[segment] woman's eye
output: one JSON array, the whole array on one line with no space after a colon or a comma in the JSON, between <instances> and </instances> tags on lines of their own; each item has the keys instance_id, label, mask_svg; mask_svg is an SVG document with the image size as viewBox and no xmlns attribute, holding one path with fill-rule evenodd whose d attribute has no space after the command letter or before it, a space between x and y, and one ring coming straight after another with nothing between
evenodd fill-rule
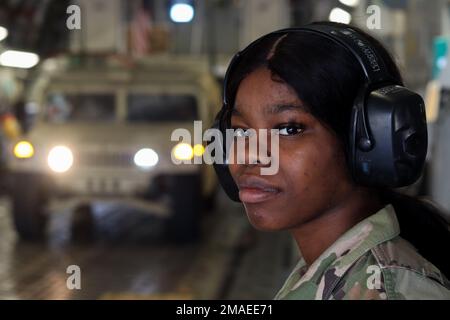
<instances>
[{"instance_id":1,"label":"woman's eye","mask_svg":"<svg viewBox=\"0 0 450 320\"><path fill-rule=\"evenodd\" d=\"M280 126L278 127L279 133L280 135L285 136L289 136L298 134L303 132L304 130L303 126L293 124L295 125L286 125Z\"/></svg>"}]
</instances>

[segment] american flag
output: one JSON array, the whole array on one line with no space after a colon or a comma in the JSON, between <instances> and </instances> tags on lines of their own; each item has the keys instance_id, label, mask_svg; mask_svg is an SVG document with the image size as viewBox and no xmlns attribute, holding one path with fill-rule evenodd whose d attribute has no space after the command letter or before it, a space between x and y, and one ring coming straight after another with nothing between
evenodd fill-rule
<instances>
[{"instance_id":1,"label":"american flag","mask_svg":"<svg viewBox=\"0 0 450 320\"><path fill-rule=\"evenodd\" d=\"M152 27L152 20L150 10L147 1L140 1L138 6L135 8L134 12L133 17L130 24L130 41L131 53L133 57L141 57L146 55L151 51L150 40L150 34Z\"/></svg>"}]
</instances>

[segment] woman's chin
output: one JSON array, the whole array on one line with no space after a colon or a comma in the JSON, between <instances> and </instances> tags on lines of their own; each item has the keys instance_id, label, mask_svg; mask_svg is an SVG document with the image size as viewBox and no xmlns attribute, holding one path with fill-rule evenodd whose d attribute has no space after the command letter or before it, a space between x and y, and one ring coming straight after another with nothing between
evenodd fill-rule
<instances>
[{"instance_id":1,"label":"woman's chin","mask_svg":"<svg viewBox=\"0 0 450 320\"><path fill-rule=\"evenodd\" d=\"M273 211L259 210L253 210L247 207L246 206L246 211L248 219L251 225L256 229L262 231L276 231L281 230L284 228L276 218L274 220Z\"/></svg>"}]
</instances>

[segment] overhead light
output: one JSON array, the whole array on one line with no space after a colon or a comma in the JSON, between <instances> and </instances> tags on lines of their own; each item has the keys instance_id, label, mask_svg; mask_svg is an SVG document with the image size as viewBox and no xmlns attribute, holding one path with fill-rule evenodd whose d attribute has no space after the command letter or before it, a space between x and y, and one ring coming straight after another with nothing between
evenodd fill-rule
<instances>
[{"instance_id":1,"label":"overhead light","mask_svg":"<svg viewBox=\"0 0 450 320\"><path fill-rule=\"evenodd\" d=\"M170 17L173 22L180 23L186 23L191 22L194 16L194 9L192 5L188 3L175 3L171 6L170 11Z\"/></svg>"},{"instance_id":2,"label":"overhead light","mask_svg":"<svg viewBox=\"0 0 450 320\"><path fill-rule=\"evenodd\" d=\"M0 65L8 67L12 67L28 69L34 67L39 61L39 55L29 52L20 51L12 50L8 50L0 54Z\"/></svg>"},{"instance_id":3,"label":"overhead light","mask_svg":"<svg viewBox=\"0 0 450 320\"><path fill-rule=\"evenodd\" d=\"M360 1L358 0L339 0L339 2L345 5L350 7L354 7L358 6Z\"/></svg>"},{"instance_id":4,"label":"overhead light","mask_svg":"<svg viewBox=\"0 0 450 320\"><path fill-rule=\"evenodd\" d=\"M0 26L0 41L4 40L8 35L8 30L5 28Z\"/></svg>"},{"instance_id":5,"label":"overhead light","mask_svg":"<svg viewBox=\"0 0 450 320\"><path fill-rule=\"evenodd\" d=\"M330 13L329 18L330 21L348 24L351 20L351 14L348 12L340 8L333 8Z\"/></svg>"}]
</instances>

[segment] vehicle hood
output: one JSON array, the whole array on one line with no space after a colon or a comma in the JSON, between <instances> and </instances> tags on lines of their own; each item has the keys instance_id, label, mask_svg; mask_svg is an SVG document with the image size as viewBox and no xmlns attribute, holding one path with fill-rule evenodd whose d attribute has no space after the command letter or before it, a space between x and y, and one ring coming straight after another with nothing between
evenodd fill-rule
<instances>
[{"instance_id":1,"label":"vehicle hood","mask_svg":"<svg viewBox=\"0 0 450 320\"><path fill-rule=\"evenodd\" d=\"M192 140L194 135L193 127L193 123L186 122L187 123L154 124L69 124L47 125L38 125L27 135L27 139L36 144L49 146L52 145L62 145L82 147L87 146L103 148L107 146L122 147L148 147L160 150L167 150L172 148L177 143L171 140L171 135L174 130L180 128L184 128L191 132Z\"/></svg>"}]
</instances>

